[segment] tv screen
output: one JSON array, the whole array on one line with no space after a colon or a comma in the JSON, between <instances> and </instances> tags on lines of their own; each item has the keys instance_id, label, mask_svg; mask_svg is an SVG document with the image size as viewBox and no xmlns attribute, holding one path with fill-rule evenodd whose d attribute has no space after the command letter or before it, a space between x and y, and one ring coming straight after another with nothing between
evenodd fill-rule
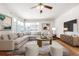
<instances>
[{"instance_id":1,"label":"tv screen","mask_svg":"<svg viewBox=\"0 0 79 59\"><path fill-rule=\"evenodd\" d=\"M75 26L72 26L76 23L77 25L77 19L73 20L65 22L64 23L64 28L68 28L67 31L73 31L73 27Z\"/></svg>"}]
</instances>

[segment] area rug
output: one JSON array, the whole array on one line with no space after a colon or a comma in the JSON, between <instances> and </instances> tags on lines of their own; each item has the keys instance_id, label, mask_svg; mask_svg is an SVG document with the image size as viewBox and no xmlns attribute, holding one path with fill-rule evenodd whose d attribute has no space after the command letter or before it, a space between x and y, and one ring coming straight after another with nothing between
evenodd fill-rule
<instances>
[{"instance_id":1,"label":"area rug","mask_svg":"<svg viewBox=\"0 0 79 59\"><path fill-rule=\"evenodd\" d=\"M39 56L51 56L49 52L50 50L50 46L49 42L45 42L47 41L43 42L42 48L41 46L39 50L40 50ZM70 56L69 51L65 48L63 48L63 56Z\"/></svg>"},{"instance_id":2,"label":"area rug","mask_svg":"<svg viewBox=\"0 0 79 59\"><path fill-rule=\"evenodd\" d=\"M45 41L41 42L43 43L41 48L40 46L39 49L39 55L37 56L51 56L49 52L50 50L50 45L48 41L43 42ZM70 56L69 51L65 48L63 48L64 52L63 50L63 56ZM25 54L25 52L23 52L18 55L20 56L24 56Z\"/></svg>"}]
</instances>

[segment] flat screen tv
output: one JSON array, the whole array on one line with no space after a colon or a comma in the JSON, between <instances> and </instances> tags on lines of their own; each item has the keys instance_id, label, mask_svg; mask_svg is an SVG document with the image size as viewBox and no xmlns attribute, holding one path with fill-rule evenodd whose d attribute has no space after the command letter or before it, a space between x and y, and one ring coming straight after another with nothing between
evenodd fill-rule
<instances>
[{"instance_id":1,"label":"flat screen tv","mask_svg":"<svg viewBox=\"0 0 79 59\"><path fill-rule=\"evenodd\" d=\"M73 32L73 28L74 26L72 25L77 24L77 19L75 19L70 21L64 22L64 28L67 28L67 31L69 31Z\"/></svg>"}]
</instances>

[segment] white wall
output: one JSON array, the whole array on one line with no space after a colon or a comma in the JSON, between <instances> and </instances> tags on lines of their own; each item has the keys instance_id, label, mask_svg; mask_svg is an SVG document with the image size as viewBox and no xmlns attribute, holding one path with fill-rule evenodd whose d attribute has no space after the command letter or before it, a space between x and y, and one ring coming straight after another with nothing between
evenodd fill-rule
<instances>
[{"instance_id":1,"label":"white wall","mask_svg":"<svg viewBox=\"0 0 79 59\"><path fill-rule=\"evenodd\" d=\"M63 33L64 22L71 20L76 19L78 20L78 28L79 28L79 6L77 6L73 8L72 9L65 13L55 20L56 33L59 38L61 36L59 35ZM77 30L79 31L79 29Z\"/></svg>"},{"instance_id":2,"label":"white wall","mask_svg":"<svg viewBox=\"0 0 79 59\"><path fill-rule=\"evenodd\" d=\"M5 15L9 16L13 17L12 16L9 11L9 9L8 11L4 4L1 4L0 2L0 13Z\"/></svg>"},{"instance_id":3,"label":"white wall","mask_svg":"<svg viewBox=\"0 0 79 59\"><path fill-rule=\"evenodd\" d=\"M0 3L0 14L3 14L8 16L12 16L9 12L2 3L1 5ZM10 31L0 31L0 35L2 33L12 32Z\"/></svg>"}]
</instances>

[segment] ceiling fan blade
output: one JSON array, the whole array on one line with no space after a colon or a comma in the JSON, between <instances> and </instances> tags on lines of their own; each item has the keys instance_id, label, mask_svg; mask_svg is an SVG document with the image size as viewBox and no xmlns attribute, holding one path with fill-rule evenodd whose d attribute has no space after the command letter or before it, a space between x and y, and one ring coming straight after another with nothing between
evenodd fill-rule
<instances>
[{"instance_id":1,"label":"ceiling fan blade","mask_svg":"<svg viewBox=\"0 0 79 59\"><path fill-rule=\"evenodd\" d=\"M30 8L32 9L37 7L39 5L37 5L35 6Z\"/></svg>"},{"instance_id":2,"label":"ceiling fan blade","mask_svg":"<svg viewBox=\"0 0 79 59\"><path fill-rule=\"evenodd\" d=\"M44 6L45 8L52 9L53 7L45 5Z\"/></svg>"}]
</instances>

